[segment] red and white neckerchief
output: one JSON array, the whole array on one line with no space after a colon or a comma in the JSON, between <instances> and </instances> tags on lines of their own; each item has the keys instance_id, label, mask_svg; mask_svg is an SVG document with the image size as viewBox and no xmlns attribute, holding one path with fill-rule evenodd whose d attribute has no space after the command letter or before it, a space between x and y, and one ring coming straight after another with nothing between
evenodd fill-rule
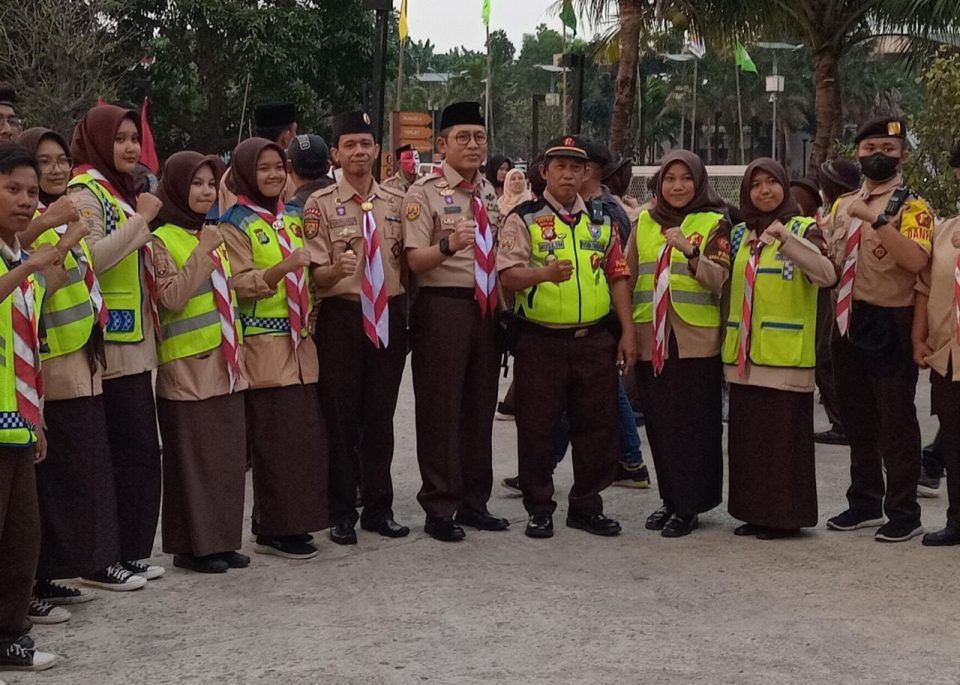
<instances>
[{"instance_id":1,"label":"red and white neckerchief","mask_svg":"<svg viewBox=\"0 0 960 685\"><path fill-rule=\"evenodd\" d=\"M666 322L669 305L669 283L671 264L672 247L665 242L658 255L654 275L654 290L653 297L654 315L653 320L654 324L652 358L653 372L655 377L661 373L665 363L666 345Z\"/></svg>"},{"instance_id":2,"label":"red and white neckerchief","mask_svg":"<svg viewBox=\"0 0 960 685\"><path fill-rule=\"evenodd\" d=\"M472 194L472 201L476 226L474 247L475 267L475 299L480 304L481 316L495 315L498 300L498 295L496 285L496 253L495 240L485 205L479 195L478 186L462 180L458 187L463 189Z\"/></svg>"},{"instance_id":3,"label":"red and white neckerchief","mask_svg":"<svg viewBox=\"0 0 960 685\"><path fill-rule=\"evenodd\" d=\"M296 351L306 331L306 325L309 312L309 301L306 285L305 268L300 267L284 275L289 323L292 342ZM246 206L257 214L275 229L282 257L285 259L291 255L294 249L293 244L283 220L283 208L282 201L278 198L276 212L272 212L258 205L250 198L244 195L239 195L236 202Z\"/></svg>"},{"instance_id":4,"label":"red and white neckerchief","mask_svg":"<svg viewBox=\"0 0 960 685\"><path fill-rule=\"evenodd\" d=\"M11 294L12 300L11 314L12 318L15 382L15 390L18 414L34 429L41 428L42 422L43 380L41 369L37 315L32 281L25 278ZM22 261L24 257L22 251L18 257L16 250L0 242L0 252L10 266Z\"/></svg>"},{"instance_id":5,"label":"red and white neckerchief","mask_svg":"<svg viewBox=\"0 0 960 685\"><path fill-rule=\"evenodd\" d=\"M209 253L209 257L215 263L215 268L211 275L214 297L220 320L222 337L221 348L227 363L230 387L230 391L233 392L240 374L235 314L229 284L224 264L218 248Z\"/></svg>"},{"instance_id":6,"label":"red and white neckerchief","mask_svg":"<svg viewBox=\"0 0 960 685\"><path fill-rule=\"evenodd\" d=\"M840 336L849 336L853 292L860 247L862 219L854 218L851 222L848 229L845 250L845 256L838 287L838 295L836 307L836 320Z\"/></svg>"},{"instance_id":7,"label":"red and white neckerchief","mask_svg":"<svg viewBox=\"0 0 960 685\"><path fill-rule=\"evenodd\" d=\"M104 301L99 281L82 247L78 244L71 248L71 252L79 264L84 282L88 290L91 302L101 329L106 330L109 313ZM61 237L67 230L66 224L53 228ZM42 214L48 208L41 202L38 206L38 211Z\"/></svg>"},{"instance_id":8,"label":"red and white neckerchief","mask_svg":"<svg viewBox=\"0 0 960 685\"><path fill-rule=\"evenodd\" d=\"M364 332L376 348L387 347L389 343L389 319L388 296L384 272L382 253L373 208L374 193L367 200L358 194L352 199L360 205L363 212L364 268L361 292L361 303Z\"/></svg>"},{"instance_id":9,"label":"red and white neckerchief","mask_svg":"<svg viewBox=\"0 0 960 685\"><path fill-rule=\"evenodd\" d=\"M144 276L150 307L151 316L154 326L155 335L161 338L161 329L158 310L158 291L155 272L153 248L151 243L147 242L140 249L142 259ZM81 165L76 168L76 173L87 173L110 193L120 206L128 218L136 214L136 210L127 203L112 184L108 181L104 175L90 165ZM104 317L107 311L104 307Z\"/></svg>"},{"instance_id":10,"label":"red and white neckerchief","mask_svg":"<svg viewBox=\"0 0 960 685\"><path fill-rule=\"evenodd\" d=\"M742 303L738 350L738 374L740 378L744 376L748 359L751 341L752 317L752 311L753 297L759 261L763 245L759 240L749 240L750 256L745 267L744 280L743 299Z\"/></svg>"}]
</instances>

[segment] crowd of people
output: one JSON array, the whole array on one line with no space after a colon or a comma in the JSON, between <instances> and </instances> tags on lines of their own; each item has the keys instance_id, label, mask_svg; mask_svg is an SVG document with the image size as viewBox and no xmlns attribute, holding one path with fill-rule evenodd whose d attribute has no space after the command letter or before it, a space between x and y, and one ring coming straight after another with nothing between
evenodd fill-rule
<instances>
[{"instance_id":1,"label":"crowd of people","mask_svg":"<svg viewBox=\"0 0 960 685\"><path fill-rule=\"evenodd\" d=\"M597 142L573 134L551 140L525 171L489 153L480 104L456 102L442 110L436 147L444 161L424 176L414 148L395 149L396 174L379 184L372 173L381 156L374 123L364 111L337 114L331 139L298 132L295 107L281 102L256 107L257 134L235 147L227 170L219 157L183 150L167 158L155 190L139 169L141 121L134 111L110 104L90 108L68 140L45 127L20 130L14 90L2 85L0 99L0 669L42 670L57 661L28 636L30 623L58 623L100 591L135 591L165 572L149 559L159 522L162 548L176 567L204 574L248 567L242 545L246 469L252 470L254 552L303 561L319 554L313 534L324 529L335 544L357 545L356 526L392 539L411 533L393 513L394 414L407 355L411 355L424 533L440 541L462 541L466 528L503 532L511 523L487 509L493 485L492 434L501 369L512 356L514 383L498 414L516 420L519 471L503 484L521 493L531 539L553 536L554 468L572 445L573 478L565 524L599 536L617 536L622 525L604 514L602 492L612 484L649 487L634 410L642 412L663 506L648 516L645 527L669 538L688 535L722 499L724 392L729 394L729 514L743 522L733 533L767 539L794 537L818 521L813 422L814 386L819 383L834 426L816 439L850 442L849 508L827 520L837 532L875 526L878 541L906 541L920 534L920 436L914 401L919 368L929 368L950 500L947 527L924 536L924 545L960 544L960 372L951 361L960 344L960 233L952 220L936 226L927 204L906 188L898 170L907 153L905 121L887 117L867 122L856 135L859 166L836 159L820 167L820 186L791 179L777 161L759 158L745 170L737 207L719 198L699 157L680 149L664 157L645 206L630 197L631 163Z\"/></svg>"}]
</instances>

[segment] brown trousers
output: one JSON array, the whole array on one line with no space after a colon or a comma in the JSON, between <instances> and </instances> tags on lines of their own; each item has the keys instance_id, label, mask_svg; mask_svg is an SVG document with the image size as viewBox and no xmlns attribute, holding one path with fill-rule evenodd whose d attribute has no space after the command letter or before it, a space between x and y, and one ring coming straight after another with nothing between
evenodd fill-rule
<instances>
[{"instance_id":1,"label":"brown trousers","mask_svg":"<svg viewBox=\"0 0 960 685\"><path fill-rule=\"evenodd\" d=\"M428 517L450 517L461 508L485 512L492 487L492 425L497 401L499 362L493 316L481 317L471 289L420 288L411 313L412 365L416 412L417 451L423 484L417 498Z\"/></svg>"},{"instance_id":2,"label":"brown trousers","mask_svg":"<svg viewBox=\"0 0 960 685\"><path fill-rule=\"evenodd\" d=\"M355 504L358 481L361 487L364 525L374 526L393 516L393 491L391 468L394 452L394 415L407 352L407 337L404 298L394 298L389 305L389 345L377 350L365 334L360 303L340 298L332 298L322 302L318 309L316 341L321 362L319 389L321 406L329 433L330 455L329 501L331 522L346 522L354 525L358 519ZM359 469L354 468L358 459Z\"/></svg>"},{"instance_id":3,"label":"brown trousers","mask_svg":"<svg viewBox=\"0 0 960 685\"><path fill-rule=\"evenodd\" d=\"M41 526L37 494L33 447L23 448L0 447L0 645L11 642L29 631L31 624L27 617L40 550Z\"/></svg>"},{"instance_id":4,"label":"brown trousers","mask_svg":"<svg viewBox=\"0 0 960 685\"><path fill-rule=\"evenodd\" d=\"M569 494L569 510L588 516L604 512L600 492L611 484L615 476L619 457L618 376L616 365L616 341L605 328L594 328L584 337L538 332L528 324L520 335L515 355L516 417L520 485L526 510L531 514L555 512L553 473L556 462L554 447L563 412L567 411L572 449L574 483Z\"/></svg>"},{"instance_id":5,"label":"brown trousers","mask_svg":"<svg viewBox=\"0 0 960 685\"><path fill-rule=\"evenodd\" d=\"M910 320L904 315L898 323L901 342L897 352L882 359L871 357L834 329L832 347L837 394L844 428L850 443L851 465L851 483L847 495L850 510L873 517L879 517L883 511L890 520L906 520L920 522L920 507L917 501L917 485L920 473L920 433L914 399L919 372L912 360L908 344Z\"/></svg>"}]
</instances>

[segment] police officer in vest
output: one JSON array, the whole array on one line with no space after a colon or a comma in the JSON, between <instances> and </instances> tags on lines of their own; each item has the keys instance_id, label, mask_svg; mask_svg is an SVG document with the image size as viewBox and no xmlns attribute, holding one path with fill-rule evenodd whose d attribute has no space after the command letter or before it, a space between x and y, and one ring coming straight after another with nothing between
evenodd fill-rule
<instances>
[{"instance_id":1,"label":"police officer in vest","mask_svg":"<svg viewBox=\"0 0 960 685\"><path fill-rule=\"evenodd\" d=\"M571 135L553 140L546 147L542 171L548 185L541 199L521 204L508 216L501 235L497 264L503 286L516 294L514 309L521 327L515 353L515 382L520 486L529 519L525 534L538 539L553 536L553 439L564 410L568 415L576 481L570 491L566 526L605 536L618 535L621 524L605 516L600 492L612 483L617 469L619 450L619 428L617 414L618 373L628 373L636 358L636 341L632 318L627 266L609 215L591 215L579 193L588 157L581 140Z\"/></svg>"}]
</instances>

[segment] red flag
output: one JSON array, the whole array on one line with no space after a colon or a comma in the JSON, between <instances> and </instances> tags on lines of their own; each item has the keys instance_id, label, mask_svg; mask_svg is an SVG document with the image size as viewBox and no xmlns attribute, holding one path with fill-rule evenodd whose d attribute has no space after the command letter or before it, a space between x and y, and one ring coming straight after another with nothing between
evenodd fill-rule
<instances>
[{"instance_id":1,"label":"red flag","mask_svg":"<svg viewBox=\"0 0 960 685\"><path fill-rule=\"evenodd\" d=\"M141 107L141 149L140 162L149 168L154 174L158 173L160 167L153 136L149 125L147 112L148 102L148 98L145 98Z\"/></svg>"}]
</instances>

